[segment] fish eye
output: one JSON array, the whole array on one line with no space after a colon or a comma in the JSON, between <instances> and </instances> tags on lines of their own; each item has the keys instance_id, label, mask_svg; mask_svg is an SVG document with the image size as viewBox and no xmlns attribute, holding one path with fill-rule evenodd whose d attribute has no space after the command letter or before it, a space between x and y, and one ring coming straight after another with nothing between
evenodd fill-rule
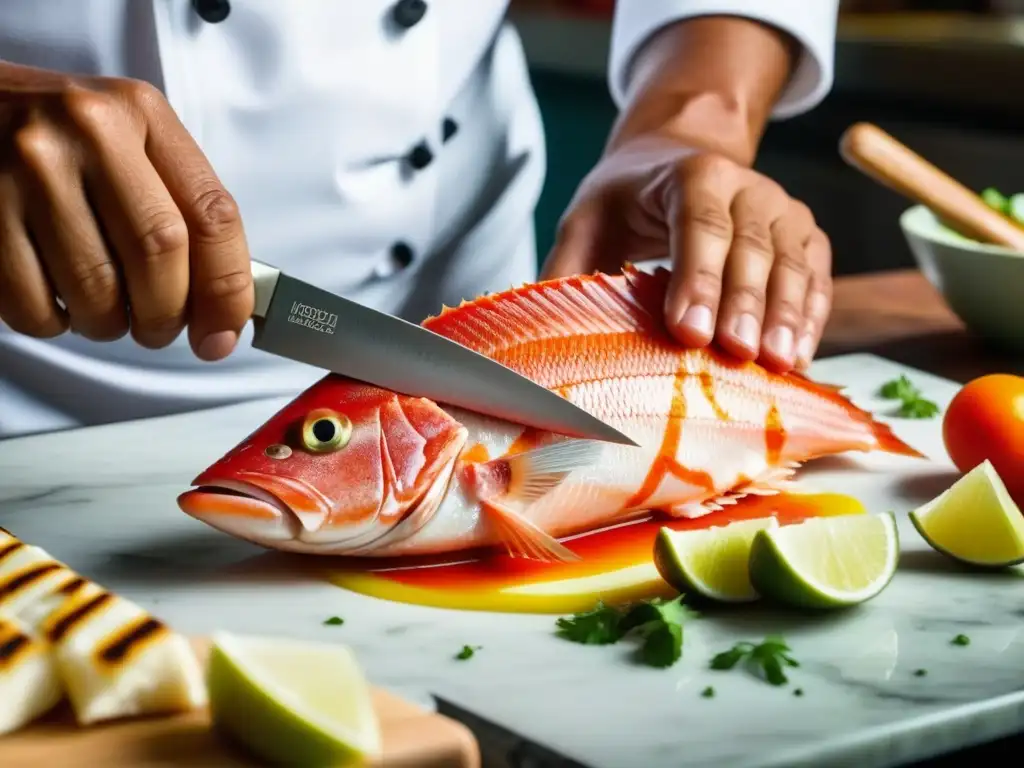
<instances>
[{"instance_id":1,"label":"fish eye","mask_svg":"<svg viewBox=\"0 0 1024 768\"><path fill-rule=\"evenodd\" d=\"M339 450L347 445L351 437L352 427L351 421L344 415L325 409L318 409L310 413L304 421L302 431L302 440L305 447L309 450L316 453L326 453Z\"/></svg>"}]
</instances>

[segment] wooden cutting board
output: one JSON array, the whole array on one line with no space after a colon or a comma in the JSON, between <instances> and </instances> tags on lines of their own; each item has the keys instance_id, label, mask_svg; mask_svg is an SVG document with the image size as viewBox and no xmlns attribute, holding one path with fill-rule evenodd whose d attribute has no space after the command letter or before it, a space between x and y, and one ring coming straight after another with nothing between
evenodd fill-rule
<instances>
[{"instance_id":1,"label":"wooden cutting board","mask_svg":"<svg viewBox=\"0 0 1024 768\"><path fill-rule=\"evenodd\" d=\"M205 709L177 716L141 719L80 728L75 724L70 711L64 708L29 728L0 737L0 767L5 768L78 768L117 768L121 766L136 768L187 766L191 768L227 768L261 765L211 731L209 713ZM374 705L380 721L384 754L367 768L479 768L481 763L479 747L467 727L451 719L424 709L383 690L373 689ZM194 645L204 667L210 648L208 640L195 640Z\"/></svg>"}]
</instances>

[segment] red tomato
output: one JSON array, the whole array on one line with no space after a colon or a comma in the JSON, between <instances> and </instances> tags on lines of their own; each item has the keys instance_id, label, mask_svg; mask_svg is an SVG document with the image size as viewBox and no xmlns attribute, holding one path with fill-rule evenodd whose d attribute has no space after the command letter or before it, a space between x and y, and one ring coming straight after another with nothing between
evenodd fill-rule
<instances>
[{"instance_id":1,"label":"red tomato","mask_svg":"<svg viewBox=\"0 0 1024 768\"><path fill-rule=\"evenodd\" d=\"M1019 500L1024 497L1024 377L1007 374L991 374L975 379L964 386L951 401L943 420L943 440L950 458L960 471L966 473L986 459L990 461L1012 495Z\"/></svg>"}]
</instances>

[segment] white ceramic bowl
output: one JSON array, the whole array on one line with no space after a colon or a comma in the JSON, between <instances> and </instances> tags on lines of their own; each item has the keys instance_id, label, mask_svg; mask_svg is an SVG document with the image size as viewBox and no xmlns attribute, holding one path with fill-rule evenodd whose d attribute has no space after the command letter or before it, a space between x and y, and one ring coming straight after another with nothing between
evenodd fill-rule
<instances>
[{"instance_id":1,"label":"white ceramic bowl","mask_svg":"<svg viewBox=\"0 0 1024 768\"><path fill-rule=\"evenodd\" d=\"M1018 352L1024 352L1024 253L1003 247L984 244L968 239L943 227L928 208L918 205L907 209L900 217L900 225L914 257L923 274L940 292L951 309L977 336L996 345Z\"/></svg>"}]
</instances>

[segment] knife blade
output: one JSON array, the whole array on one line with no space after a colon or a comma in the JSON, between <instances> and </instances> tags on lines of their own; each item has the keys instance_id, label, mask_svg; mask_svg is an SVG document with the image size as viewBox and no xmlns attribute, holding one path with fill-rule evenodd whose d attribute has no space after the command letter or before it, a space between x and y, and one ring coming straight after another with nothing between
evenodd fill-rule
<instances>
[{"instance_id":1,"label":"knife blade","mask_svg":"<svg viewBox=\"0 0 1024 768\"><path fill-rule=\"evenodd\" d=\"M275 267L252 260L255 294L253 346L257 349L407 395L429 399L509 421L570 436L635 446L634 440L564 398L498 362L423 327L334 294L290 276Z\"/></svg>"}]
</instances>

